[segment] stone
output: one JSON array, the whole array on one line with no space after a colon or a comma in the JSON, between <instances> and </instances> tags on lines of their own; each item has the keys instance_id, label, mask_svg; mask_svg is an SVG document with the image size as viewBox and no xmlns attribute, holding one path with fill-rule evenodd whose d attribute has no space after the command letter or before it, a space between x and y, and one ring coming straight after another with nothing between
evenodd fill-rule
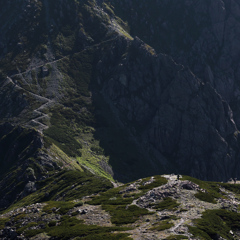
<instances>
[{"instance_id":1,"label":"stone","mask_svg":"<svg viewBox=\"0 0 240 240\"><path fill-rule=\"evenodd\" d=\"M180 185L183 189L190 190L199 190L200 189L198 185L193 183L194 182L186 181L182 181Z\"/></svg>"}]
</instances>

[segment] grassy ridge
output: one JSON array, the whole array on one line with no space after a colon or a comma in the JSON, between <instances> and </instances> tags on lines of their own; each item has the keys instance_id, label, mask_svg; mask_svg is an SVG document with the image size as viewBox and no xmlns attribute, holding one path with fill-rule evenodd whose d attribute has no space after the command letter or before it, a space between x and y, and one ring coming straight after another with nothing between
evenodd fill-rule
<instances>
[{"instance_id":1,"label":"grassy ridge","mask_svg":"<svg viewBox=\"0 0 240 240\"><path fill-rule=\"evenodd\" d=\"M53 201L59 200L64 201L70 201L76 199L80 199L85 196L100 192L105 191L110 188L113 188L111 182L105 178L95 176L88 172L83 172L76 170L63 170L56 174L53 172L49 172L50 177L45 180L37 182L37 185L39 190L33 193L18 201L9 208L13 209L32 204L39 202L48 201L54 200Z\"/></svg>"}]
</instances>

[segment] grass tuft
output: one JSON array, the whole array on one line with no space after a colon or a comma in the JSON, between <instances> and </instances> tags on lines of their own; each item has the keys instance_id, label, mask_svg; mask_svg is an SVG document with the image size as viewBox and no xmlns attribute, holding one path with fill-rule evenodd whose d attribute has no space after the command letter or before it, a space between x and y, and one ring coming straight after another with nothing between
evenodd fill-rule
<instances>
[{"instance_id":1,"label":"grass tuft","mask_svg":"<svg viewBox=\"0 0 240 240\"><path fill-rule=\"evenodd\" d=\"M188 237L183 235L172 235L168 237L167 236L166 240L177 240L188 239Z\"/></svg>"},{"instance_id":2,"label":"grass tuft","mask_svg":"<svg viewBox=\"0 0 240 240\"><path fill-rule=\"evenodd\" d=\"M163 201L162 201L159 203L153 205L153 209L154 208L160 211L165 210L175 210L180 204L175 200L170 197L166 197L168 198L164 198Z\"/></svg>"},{"instance_id":3,"label":"grass tuft","mask_svg":"<svg viewBox=\"0 0 240 240\"><path fill-rule=\"evenodd\" d=\"M151 228L149 229L151 230L162 231L168 229L169 229L174 226L174 224L169 222L169 220L165 220L163 221L162 221L156 224Z\"/></svg>"},{"instance_id":4,"label":"grass tuft","mask_svg":"<svg viewBox=\"0 0 240 240\"><path fill-rule=\"evenodd\" d=\"M195 197L202 201L203 201L215 204L217 203L215 199L211 194L202 192L199 192L195 194Z\"/></svg>"}]
</instances>

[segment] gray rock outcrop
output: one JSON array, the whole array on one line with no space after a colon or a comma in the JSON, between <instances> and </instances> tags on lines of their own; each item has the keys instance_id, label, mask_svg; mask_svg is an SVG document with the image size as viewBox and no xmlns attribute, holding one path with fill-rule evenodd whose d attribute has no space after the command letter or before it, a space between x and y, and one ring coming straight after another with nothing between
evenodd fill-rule
<instances>
[{"instance_id":1,"label":"gray rock outcrop","mask_svg":"<svg viewBox=\"0 0 240 240\"><path fill-rule=\"evenodd\" d=\"M132 135L145 150L152 153L151 158L153 162L161 162L162 167L159 172L169 171L169 166L173 164L173 171L179 172L205 179L225 180L239 169L238 157L238 130L233 118L232 110L226 100L214 89L210 83L204 82L184 66L176 63L168 56L161 54L157 55L152 53L144 43L140 39L136 38L130 42L126 40L117 41L114 48L107 52L98 66L102 93L107 100L113 103L113 108L119 115L120 120L124 119L124 123L126 128L130 127ZM123 54L126 50L128 47L128 55L124 58L118 58L118 66L115 62L109 63L109 58ZM124 72L124 82L119 80L123 79Z\"/></svg>"}]
</instances>

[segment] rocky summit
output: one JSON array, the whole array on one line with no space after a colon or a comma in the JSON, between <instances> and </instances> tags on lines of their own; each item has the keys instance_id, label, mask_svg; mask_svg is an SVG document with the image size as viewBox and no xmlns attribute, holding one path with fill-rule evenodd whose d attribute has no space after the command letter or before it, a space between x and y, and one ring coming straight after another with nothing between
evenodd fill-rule
<instances>
[{"instance_id":1,"label":"rocky summit","mask_svg":"<svg viewBox=\"0 0 240 240\"><path fill-rule=\"evenodd\" d=\"M9 239L185 239L239 239L238 210L238 185L236 181L240 176L240 29L240 0L80 0L7 0L0 2L0 182L1 239ZM235 181L230 184L224 184L231 178ZM68 236L65 229L71 229Z\"/></svg>"}]
</instances>

